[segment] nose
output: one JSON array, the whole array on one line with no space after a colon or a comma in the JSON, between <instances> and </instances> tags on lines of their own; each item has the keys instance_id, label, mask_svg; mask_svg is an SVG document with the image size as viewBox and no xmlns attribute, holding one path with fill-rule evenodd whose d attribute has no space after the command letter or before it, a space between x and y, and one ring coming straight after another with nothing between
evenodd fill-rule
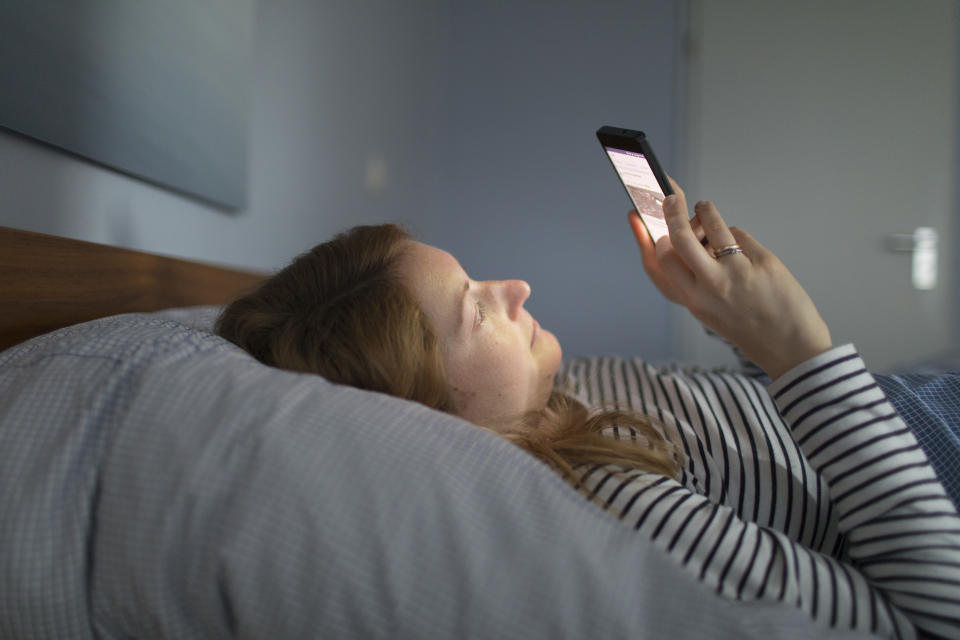
<instances>
[{"instance_id":1,"label":"nose","mask_svg":"<svg viewBox=\"0 0 960 640\"><path fill-rule=\"evenodd\" d=\"M504 299L505 307L508 317L512 320L517 320L524 303L531 293L531 287L526 281L520 280L509 280L501 282L502 294Z\"/></svg>"}]
</instances>

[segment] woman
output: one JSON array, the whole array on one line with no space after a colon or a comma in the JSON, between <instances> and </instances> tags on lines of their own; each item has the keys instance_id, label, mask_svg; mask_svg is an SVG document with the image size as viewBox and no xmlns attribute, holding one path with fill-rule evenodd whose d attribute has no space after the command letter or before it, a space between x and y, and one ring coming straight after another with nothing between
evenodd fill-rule
<instances>
[{"instance_id":1,"label":"woman","mask_svg":"<svg viewBox=\"0 0 960 640\"><path fill-rule=\"evenodd\" d=\"M619 360L579 378L586 400L619 400L630 409L588 410L583 403L553 388L562 361L559 342L522 308L530 287L521 281L476 282L447 253L412 240L396 227L360 227L308 252L253 293L231 304L218 320L218 332L269 365L320 374L331 380L414 400L495 431L553 466L584 494L626 521L719 593L742 599L774 599L798 607L826 626L911 638L917 631L960 638L960 519L912 434L886 399L851 346L833 347L828 329L810 299L781 262L743 230L727 227L712 203L698 203L690 222L681 190L663 203L670 234L654 246L634 213L629 217L648 273L664 296L685 306L708 327L732 342L773 380L768 390L742 375L662 371ZM575 362L560 373L578 373Z\"/></svg>"}]
</instances>

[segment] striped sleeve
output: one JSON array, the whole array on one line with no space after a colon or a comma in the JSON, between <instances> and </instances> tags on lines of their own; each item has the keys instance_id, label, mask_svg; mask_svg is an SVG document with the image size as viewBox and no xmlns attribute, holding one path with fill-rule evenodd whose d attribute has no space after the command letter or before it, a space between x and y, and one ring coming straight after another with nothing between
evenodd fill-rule
<instances>
[{"instance_id":1,"label":"striped sleeve","mask_svg":"<svg viewBox=\"0 0 960 640\"><path fill-rule=\"evenodd\" d=\"M679 483L715 503L733 507L742 519L771 527L813 549L834 553L841 543L830 501L825 499L828 487L804 458L764 387L751 379L731 373L703 372L673 367L655 367L640 360L605 357L570 361L565 370L566 388L579 391L578 397L588 406L624 406L650 416L664 435L681 448L685 459ZM614 428L608 436L635 439L627 430Z\"/></svg>"},{"instance_id":2,"label":"striped sleeve","mask_svg":"<svg viewBox=\"0 0 960 640\"><path fill-rule=\"evenodd\" d=\"M681 478L681 482L651 473L608 466L582 467L582 484L599 502L652 541L721 595L744 600L771 599L797 606L824 626L894 637L916 637L916 627L944 637L960 637L960 521L911 434L875 385L852 347L840 347L793 370L769 388L791 429L759 418L768 414L759 398L750 425L773 441L780 431L819 478L797 496L817 498L808 505L789 504L790 482L768 486L777 475L771 472L758 481L733 472L751 458L763 460L734 432L742 418L737 408L750 404L724 391L728 374L623 376L613 375L623 362L598 360L577 364L584 369L572 372L585 388L586 396L596 400L625 395L635 377L637 389L626 396L643 400L634 406L667 423L711 423L646 390L646 384L689 380L698 411L717 412L717 431L690 427L707 447L719 435L713 446L740 460L718 461L706 478L747 487L749 499L741 506L742 491L729 488L718 493ZM823 543L828 524L815 522L820 511L847 536L843 547ZM685 445L687 455L697 460L696 450Z\"/></svg>"},{"instance_id":3,"label":"striped sleeve","mask_svg":"<svg viewBox=\"0 0 960 640\"><path fill-rule=\"evenodd\" d=\"M770 386L770 392L810 463L826 478L838 517L838 526L846 538L846 558L892 606L925 632L960 639L960 520L928 460L911 431L895 411L851 345L829 351L787 373Z\"/></svg>"},{"instance_id":4,"label":"striped sleeve","mask_svg":"<svg viewBox=\"0 0 960 640\"><path fill-rule=\"evenodd\" d=\"M864 575L851 565L797 543L778 530L740 519L734 508L715 503L687 489L674 480L652 473L607 466L583 470L583 486L610 511L662 549L700 580L725 597L741 600L771 599L798 607L825 626L872 633L887 637L914 637L913 627L906 615L893 608L879 590L871 587Z\"/></svg>"}]
</instances>

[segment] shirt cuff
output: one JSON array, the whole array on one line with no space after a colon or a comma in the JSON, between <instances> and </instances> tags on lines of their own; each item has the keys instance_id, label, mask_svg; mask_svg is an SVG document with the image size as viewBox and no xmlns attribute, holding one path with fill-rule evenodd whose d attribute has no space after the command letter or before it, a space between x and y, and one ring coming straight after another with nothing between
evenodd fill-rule
<instances>
[{"instance_id":1,"label":"shirt cuff","mask_svg":"<svg viewBox=\"0 0 960 640\"><path fill-rule=\"evenodd\" d=\"M854 345L849 343L834 347L827 351L805 361L792 368L772 382L768 387L769 394L774 397L781 395L808 378L814 376L822 370L841 359L860 360L861 365L865 368Z\"/></svg>"}]
</instances>

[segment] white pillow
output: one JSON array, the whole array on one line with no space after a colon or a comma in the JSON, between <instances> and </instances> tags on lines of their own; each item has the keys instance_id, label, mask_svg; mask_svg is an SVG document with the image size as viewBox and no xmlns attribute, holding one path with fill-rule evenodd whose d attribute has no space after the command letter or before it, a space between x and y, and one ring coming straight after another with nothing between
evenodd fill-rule
<instances>
[{"instance_id":1,"label":"white pillow","mask_svg":"<svg viewBox=\"0 0 960 640\"><path fill-rule=\"evenodd\" d=\"M495 435L416 404L267 367L208 331L218 309L210 308L117 316L59 330L0 354L0 637L337 638L718 638L835 637L791 607L767 603L735 603L715 595L624 524L582 498L547 467Z\"/></svg>"}]
</instances>

